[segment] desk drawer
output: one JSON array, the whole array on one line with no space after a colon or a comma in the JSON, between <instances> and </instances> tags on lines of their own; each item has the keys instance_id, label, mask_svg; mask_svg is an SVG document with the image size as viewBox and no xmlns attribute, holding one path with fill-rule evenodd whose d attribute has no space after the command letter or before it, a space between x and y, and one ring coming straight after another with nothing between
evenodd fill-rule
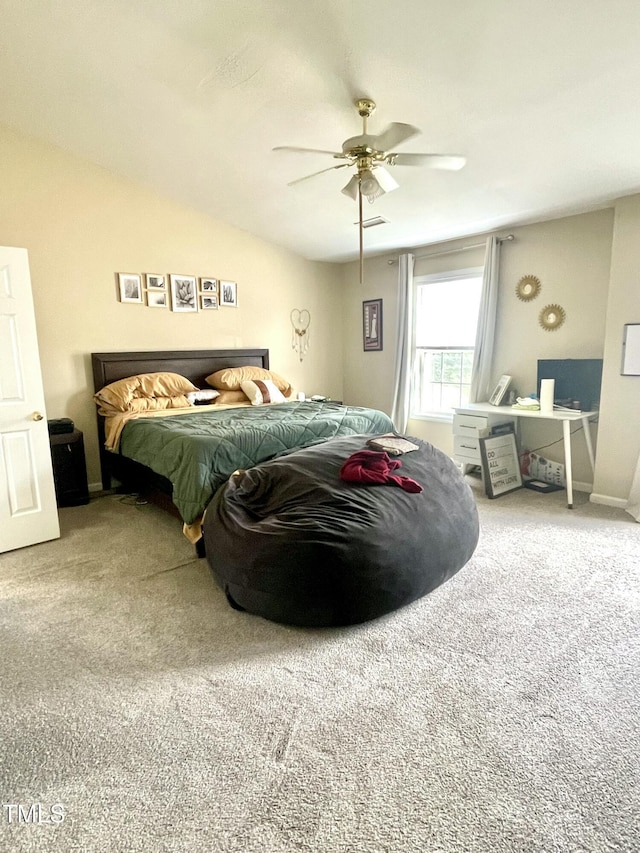
<instances>
[{"instance_id":1,"label":"desk drawer","mask_svg":"<svg viewBox=\"0 0 640 853\"><path fill-rule=\"evenodd\" d=\"M454 435L454 457L459 460L467 460L476 464L480 464L481 460L479 437Z\"/></svg>"},{"instance_id":2,"label":"desk drawer","mask_svg":"<svg viewBox=\"0 0 640 853\"><path fill-rule=\"evenodd\" d=\"M462 414L455 414L453 420L453 429L454 435L461 436L467 436L482 437L488 435L489 420L488 416L481 416Z\"/></svg>"}]
</instances>

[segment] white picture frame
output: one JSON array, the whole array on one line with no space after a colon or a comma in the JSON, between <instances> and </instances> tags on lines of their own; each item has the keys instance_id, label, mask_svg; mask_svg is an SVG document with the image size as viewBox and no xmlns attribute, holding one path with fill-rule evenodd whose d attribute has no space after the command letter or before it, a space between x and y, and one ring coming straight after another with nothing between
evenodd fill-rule
<instances>
[{"instance_id":1,"label":"white picture frame","mask_svg":"<svg viewBox=\"0 0 640 853\"><path fill-rule=\"evenodd\" d=\"M232 281L224 280L220 280L219 284L220 286L220 306L226 306L237 307L238 303L237 298L237 283Z\"/></svg>"},{"instance_id":2,"label":"white picture frame","mask_svg":"<svg viewBox=\"0 0 640 853\"><path fill-rule=\"evenodd\" d=\"M510 375L502 375L488 401L490 405L499 406L505 395L512 378Z\"/></svg>"},{"instance_id":3,"label":"white picture frame","mask_svg":"<svg viewBox=\"0 0 640 853\"><path fill-rule=\"evenodd\" d=\"M202 311L209 310L219 310L219 303L218 296L217 292L206 292L200 294L201 305L200 306Z\"/></svg>"},{"instance_id":4,"label":"white picture frame","mask_svg":"<svg viewBox=\"0 0 640 853\"><path fill-rule=\"evenodd\" d=\"M124 303L143 303L142 288L142 279L140 274L118 273L118 283L119 287L120 301Z\"/></svg>"},{"instance_id":5,"label":"white picture frame","mask_svg":"<svg viewBox=\"0 0 640 853\"><path fill-rule=\"evenodd\" d=\"M197 312L198 308L197 277L188 275L170 274L171 303L173 312Z\"/></svg>"},{"instance_id":6,"label":"white picture frame","mask_svg":"<svg viewBox=\"0 0 640 853\"><path fill-rule=\"evenodd\" d=\"M167 284L166 280L166 276L162 274L158 274L146 273L146 284L147 290L166 290Z\"/></svg>"},{"instance_id":7,"label":"white picture frame","mask_svg":"<svg viewBox=\"0 0 640 853\"><path fill-rule=\"evenodd\" d=\"M168 308L168 295L166 290L157 289L149 289L146 291L147 301L147 306L153 308Z\"/></svg>"},{"instance_id":8,"label":"white picture frame","mask_svg":"<svg viewBox=\"0 0 640 853\"><path fill-rule=\"evenodd\" d=\"M218 285L217 279L205 277L200 277L200 291L203 293L209 293L213 292L217 293Z\"/></svg>"},{"instance_id":9,"label":"white picture frame","mask_svg":"<svg viewBox=\"0 0 640 853\"><path fill-rule=\"evenodd\" d=\"M640 376L640 323L630 323L624 325L623 342L623 350L621 375L636 376Z\"/></svg>"}]
</instances>

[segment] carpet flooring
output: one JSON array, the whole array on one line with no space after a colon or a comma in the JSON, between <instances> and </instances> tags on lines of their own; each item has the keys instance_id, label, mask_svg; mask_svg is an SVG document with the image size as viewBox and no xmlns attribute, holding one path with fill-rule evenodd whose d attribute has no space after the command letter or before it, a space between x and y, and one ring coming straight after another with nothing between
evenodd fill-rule
<instances>
[{"instance_id":1,"label":"carpet flooring","mask_svg":"<svg viewBox=\"0 0 640 853\"><path fill-rule=\"evenodd\" d=\"M481 538L472 560L453 578L425 598L385 618L347 629L303 630L274 624L230 609L204 561L196 559L176 520L155 507L112 496L96 498L87 506L61 510L62 539L0 556L0 849L27 853L136 851L372 853L597 853L640 852L640 526L621 510L595 506L578 494L573 512L563 507L564 493L541 495L523 490L488 501L478 482L468 478L480 510Z\"/></svg>"}]
</instances>

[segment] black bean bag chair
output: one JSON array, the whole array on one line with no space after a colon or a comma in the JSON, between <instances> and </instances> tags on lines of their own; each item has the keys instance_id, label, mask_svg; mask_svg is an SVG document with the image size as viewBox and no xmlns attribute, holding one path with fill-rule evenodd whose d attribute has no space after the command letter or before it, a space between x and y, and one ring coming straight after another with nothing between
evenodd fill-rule
<instances>
[{"instance_id":1,"label":"black bean bag chair","mask_svg":"<svg viewBox=\"0 0 640 853\"><path fill-rule=\"evenodd\" d=\"M204 516L203 532L207 558L212 571L232 606L277 622L301 626L338 626L364 622L395 610L429 593L463 567L475 550L479 534L477 510L471 490L449 457L426 442L411 438L420 448L397 457L402 466L392 473L410 478L422 486L422 492L406 491L397 484L371 485L343 481L339 472L351 455L366 448L369 436L359 435L333 439L277 458L236 474L216 493Z\"/></svg>"}]
</instances>

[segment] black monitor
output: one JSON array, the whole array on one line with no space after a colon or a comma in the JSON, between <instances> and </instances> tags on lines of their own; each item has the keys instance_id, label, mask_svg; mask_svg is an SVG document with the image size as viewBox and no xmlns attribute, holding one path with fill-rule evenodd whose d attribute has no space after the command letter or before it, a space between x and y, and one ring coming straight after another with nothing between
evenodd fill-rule
<instances>
[{"instance_id":1,"label":"black monitor","mask_svg":"<svg viewBox=\"0 0 640 853\"><path fill-rule=\"evenodd\" d=\"M537 380L538 397L542 379L554 379L554 403L560 405L585 411L596 410L599 406L603 363L603 359L538 359Z\"/></svg>"}]
</instances>

